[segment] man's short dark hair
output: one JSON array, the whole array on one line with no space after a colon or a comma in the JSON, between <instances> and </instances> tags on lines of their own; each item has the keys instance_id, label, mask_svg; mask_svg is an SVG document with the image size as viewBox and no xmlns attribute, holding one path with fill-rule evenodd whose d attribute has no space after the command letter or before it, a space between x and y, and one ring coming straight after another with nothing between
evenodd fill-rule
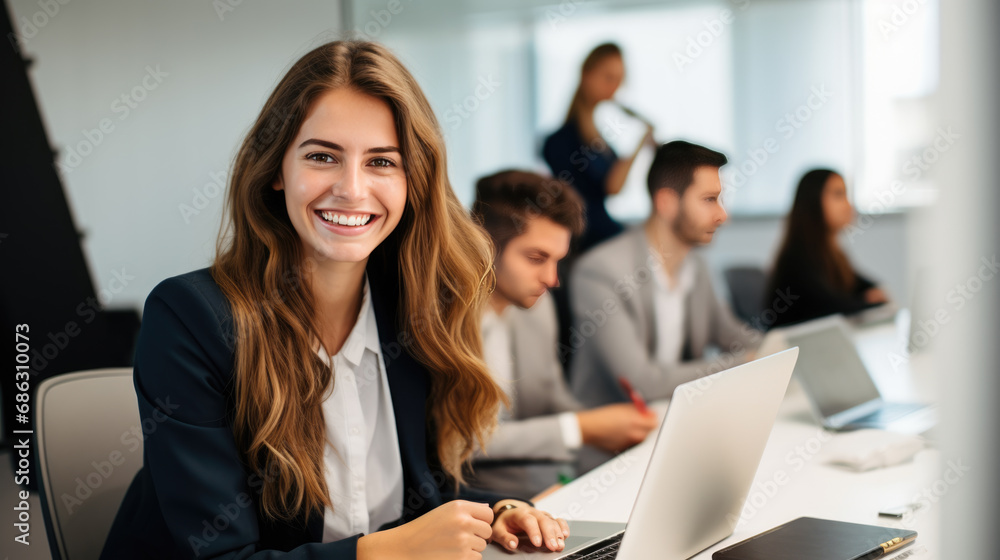
<instances>
[{"instance_id":1,"label":"man's short dark hair","mask_svg":"<svg viewBox=\"0 0 1000 560\"><path fill-rule=\"evenodd\" d=\"M671 188L681 196L693 181L694 172L697 167L708 166L719 168L727 164L728 160L724 154L693 143L678 140L661 145L657 150L649 171L647 179L647 185L651 196L663 188Z\"/></svg>"},{"instance_id":2,"label":"man's short dark hair","mask_svg":"<svg viewBox=\"0 0 1000 560\"><path fill-rule=\"evenodd\" d=\"M585 228L583 201L570 185L558 179L544 177L528 171L506 170L481 178L476 185L476 199L472 208L472 215L489 234L499 254L510 240L524 233L528 221L533 218L544 217L570 230L573 237L579 236Z\"/></svg>"}]
</instances>

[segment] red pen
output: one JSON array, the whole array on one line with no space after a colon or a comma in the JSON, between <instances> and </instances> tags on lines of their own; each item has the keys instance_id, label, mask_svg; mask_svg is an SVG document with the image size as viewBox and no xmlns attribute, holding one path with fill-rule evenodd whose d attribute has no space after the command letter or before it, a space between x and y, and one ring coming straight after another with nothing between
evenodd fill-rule
<instances>
[{"instance_id":1,"label":"red pen","mask_svg":"<svg viewBox=\"0 0 1000 560\"><path fill-rule=\"evenodd\" d=\"M632 401L633 403L640 413L644 414L648 414L648 408L645 402L641 396L624 377L619 377L619 381L622 388Z\"/></svg>"}]
</instances>

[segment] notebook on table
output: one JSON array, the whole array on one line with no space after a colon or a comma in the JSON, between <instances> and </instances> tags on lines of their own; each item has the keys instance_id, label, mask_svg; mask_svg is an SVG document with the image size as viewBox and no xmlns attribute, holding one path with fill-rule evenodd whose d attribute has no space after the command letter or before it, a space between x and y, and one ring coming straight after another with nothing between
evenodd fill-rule
<instances>
[{"instance_id":1,"label":"notebook on table","mask_svg":"<svg viewBox=\"0 0 1000 560\"><path fill-rule=\"evenodd\" d=\"M716 552L712 556L713 560L868 560L882 557L912 543L918 535L915 531L805 517L801 517Z\"/></svg>"}]
</instances>

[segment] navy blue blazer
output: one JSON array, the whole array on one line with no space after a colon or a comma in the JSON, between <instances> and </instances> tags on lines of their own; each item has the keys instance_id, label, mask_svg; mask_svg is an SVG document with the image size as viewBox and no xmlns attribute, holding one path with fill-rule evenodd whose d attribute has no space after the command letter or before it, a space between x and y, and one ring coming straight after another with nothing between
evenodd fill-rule
<instances>
[{"instance_id":1,"label":"navy blue blazer","mask_svg":"<svg viewBox=\"0 0 1000 560\"><path fill-rule=\"evenodd\" d=\"M624 231L623 226L612 218L606 209L605 202L607 195L605 181L618 157L609 144L605 150L598 150L599 146L590 146L583 138L575 121L567 121L562 127L546 138L543 147L543 156L554 176L572 185L581 196L585 204L586 220L586 229L579 242L579 251L583 252L596 245Z\"/></svg>"},{"instance_id":2,"label":"navy blue blazer","mask_svg":"<svg viewBox=\"0 0 1000 560\"><path fill-rule=\"evenodd\" d=\"M234 329L231 307L206 268L168 279L157 285L146 299L135 359L134 380L144 434L144 466L136 475L125 496L104 547L102 560L199 558L204 559L355 559L359 534L336 542L321 543L323 524L322 514L302 515L293 522L269 522L259 513L257 495L266 478L249 472L241 460L232 432L234 344ZM399 289L370 273L369 279L395 417L404 477L403 517L382 529L409 521L452 499L459 498L494 504L498 496L465 489L455 496L454 483L439 466L433 432L428 427L425 405L429 390L429 373L399 343L396 311Z\"/></svg>"}]
</instances>

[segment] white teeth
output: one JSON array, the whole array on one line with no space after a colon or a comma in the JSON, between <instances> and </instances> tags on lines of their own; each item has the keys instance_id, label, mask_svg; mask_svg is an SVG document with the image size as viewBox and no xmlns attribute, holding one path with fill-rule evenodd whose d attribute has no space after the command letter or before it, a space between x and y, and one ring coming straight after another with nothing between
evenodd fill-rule
<instances>
[{"instance_id":1,"label":"white teeth","mask_svg":"<svg viewBox=\"0 0 1000 560\"><path fill-rule=\"evenodd\" d=\"M323 219L331 223L348 226L361 226L367 224L371 218L371 214L349 216L336 214L331 212L321 211L320 214Z\"/></svg>"}]
</instances>

